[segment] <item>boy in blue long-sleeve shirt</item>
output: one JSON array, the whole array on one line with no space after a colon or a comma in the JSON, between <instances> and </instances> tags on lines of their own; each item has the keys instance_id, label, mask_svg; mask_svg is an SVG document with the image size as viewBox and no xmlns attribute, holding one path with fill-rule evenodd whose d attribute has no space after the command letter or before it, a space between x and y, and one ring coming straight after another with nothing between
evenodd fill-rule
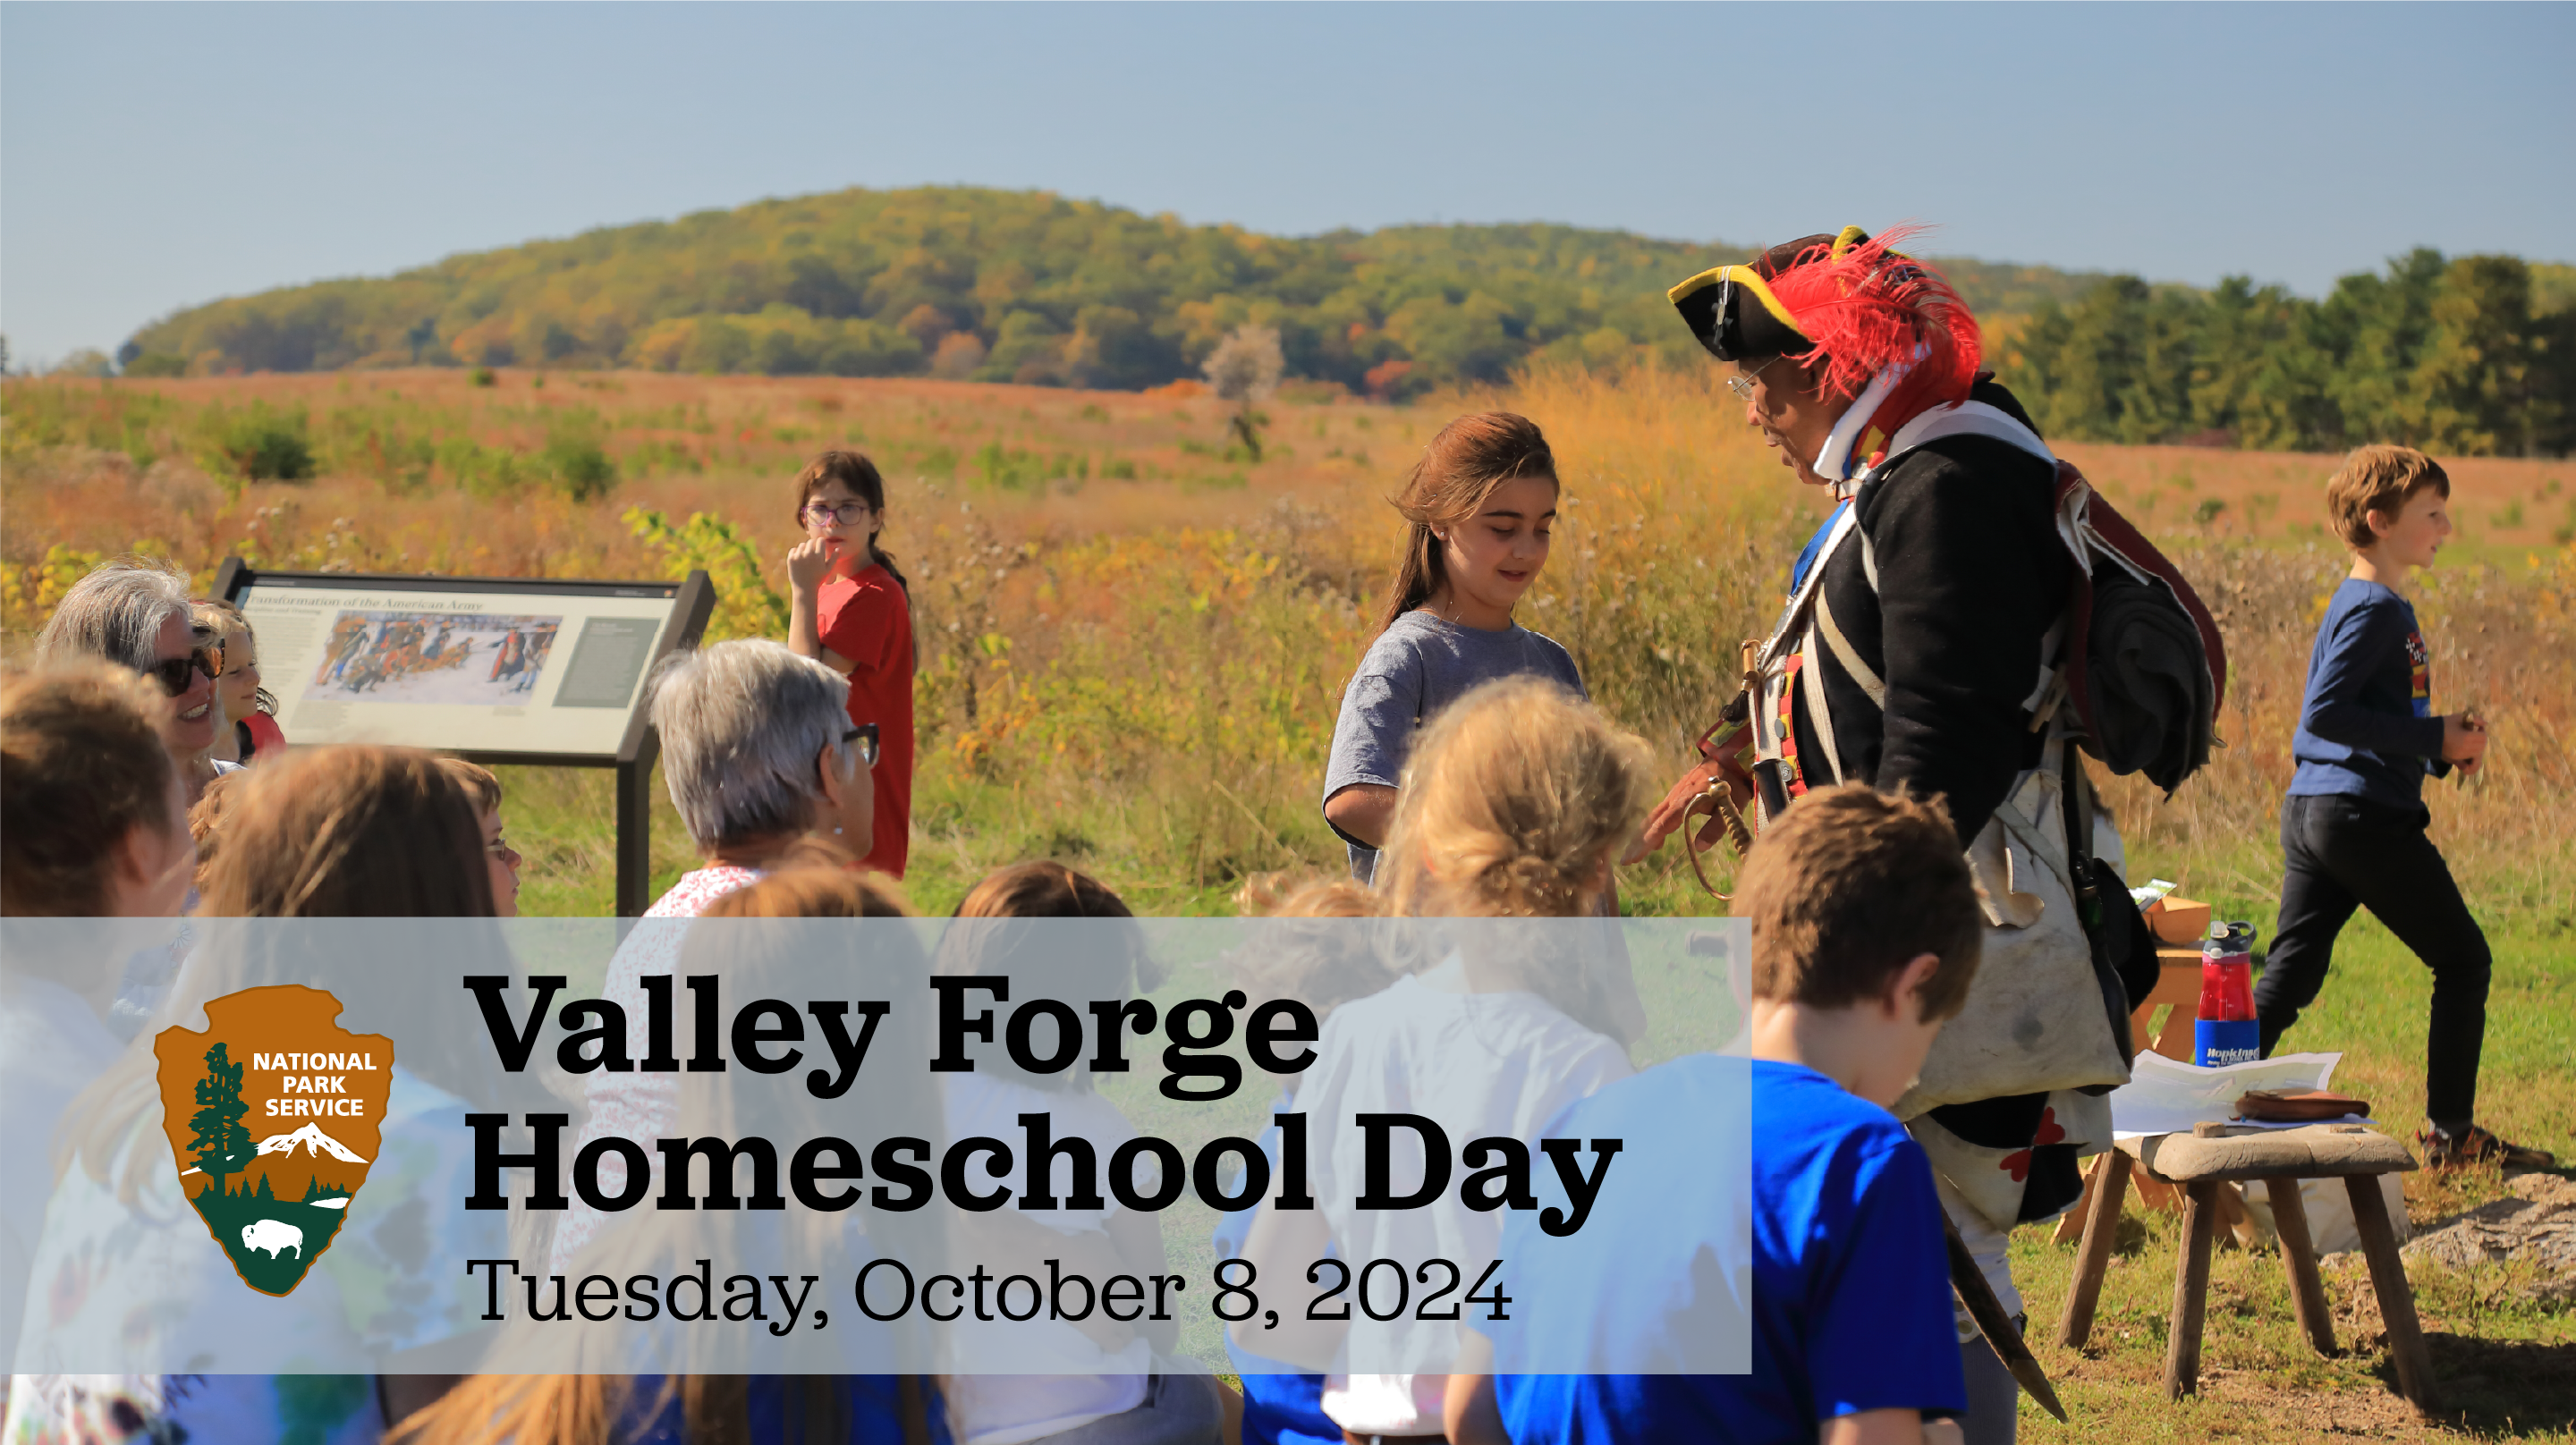
<instances>
[{"instance_id":1,"label":"boy in blue long-sleeve shirt","mask_svg":"<svg viewBox=\"0 0 2576 1445\"><path fill-rule=\"evenodd\" d=\"M2448 477L2434 461L2412 449L2385 445L2359 448L2327 484L2331 522L2355 555L2354 567L2330 600L2315 640L2293 752L2297 767L2281 816L2285 871L2275 943L2254 994L2266 1056L2323 986L2336 936L2358 907L2366 906L2433 971L2427 1055L2427 1122L2417 1139L2434 1168L2494 1160L2521 1167L2548 1167L2551 1156L2506 1143L2472 1122L2491 964L2489 949L2442 857L2425 833L2431 817L2420 796L2422 778L2478 768L2487 736L2474 714L2433 715L2428 652L2412 607L2396 588L2414 568L2428 566L2450 533Z\"/></svg>"}]
</instances>

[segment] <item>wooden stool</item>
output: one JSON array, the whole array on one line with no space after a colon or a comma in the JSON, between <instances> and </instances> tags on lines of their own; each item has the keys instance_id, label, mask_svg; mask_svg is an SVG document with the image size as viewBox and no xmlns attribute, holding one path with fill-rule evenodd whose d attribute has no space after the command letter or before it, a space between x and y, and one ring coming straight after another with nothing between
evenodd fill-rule
<instances>
[{"instance_id":1,"label":"wooden stool","mask_svg":"<svg viewBox=\"0 0 2576 1445\"><path fill-rule=\"evenodd\" d=\"M2331 1357L2337 1349L2298 1184L2302 1178L2344 1178L2390 1344L2400 1393L2422 1412L2436 1408L2431 1367L2378 1178L2417 1167L2402 1143L2357 1124L2322 1124L2278 1131L2201 1123L2192 1132L2125 1139L2108 1155L2086 1219L2073 1282L2061 1320L2060 1343L2075 1349L2087 1342L2132 1167L2185 1189L2185 1238L2178 1258L2165 1375L2167 1393L2174 1399L2196 1391L2217 1190L2222 1181L2264 1180L2289 1278L2294 1316L2318 1353Z\"/></svg>"}]
</instances>

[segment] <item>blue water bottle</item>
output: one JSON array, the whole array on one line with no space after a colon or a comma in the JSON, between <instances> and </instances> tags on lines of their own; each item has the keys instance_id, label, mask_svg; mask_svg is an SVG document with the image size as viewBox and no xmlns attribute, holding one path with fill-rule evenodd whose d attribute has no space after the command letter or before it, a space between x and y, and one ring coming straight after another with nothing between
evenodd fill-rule
<instances>
[{"instance_id":1,"label":"blue water bottle","mask_svg":"<svg viewBox=\"0 0 2576 1445\"><path fill-rule=\"evenodd\" d=\"M2203 949L2203 979L2195 1029L2195 1062L2204 1068L2255 1061L2260 1054L2260 1030L2251 996L2251 959L2254 931L2250 922L2215 923Z\"/></svg>"}]
</instances>

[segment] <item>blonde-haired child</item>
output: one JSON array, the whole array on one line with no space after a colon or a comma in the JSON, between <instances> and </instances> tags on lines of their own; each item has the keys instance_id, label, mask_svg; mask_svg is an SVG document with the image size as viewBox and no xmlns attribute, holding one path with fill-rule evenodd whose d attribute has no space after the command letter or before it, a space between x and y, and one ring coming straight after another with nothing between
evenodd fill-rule
<instances>
[{"instance_id":1,"label":"blonde-haired child","mask_svg":"<svg viewBox=\"0 0 2576 1445\"><path fill-rule=\"evenodd\" d=\"M1497 1254L1503 1219L1447 1193L1420 1209L1360 1209L1364 1139L1345 1123L1360 1114L1416 1114L1434 1121L1453 1141L1505 1137L1528 1143L1565 1106L1633 1072L1621 1040L1643 1019L1611 936L1617 925L1592 916L1609 890L1611 864L1633 839L1656 793L1645 745L1554 683L1526 677L1484 683L1430 722L1404 771L1377 893L1388 914L1440 919L1441 946L1421 947L1432 925L1409 924L1415 947L1392 944L1408 971L1383 990L1341 1005L1326 1021L1295 1103L1307 1118L1317 1211L1263 1212L1243 1250L1264 1277L1298 1278L1329 1247L1345 1260L1448 1258L1472 1281ZM1351 1437L1439 1435L1453 1338L1445 1333L1371 1319L1350 1324L1352 1355L1367 1361L1416 1363L1417 1373L1329 1375L1322 1390L1321 1411ZM1238 1343L1314 1361L1329 1357L1339 1340L1254 1327L1238 1327ZM1398 1136L1391 1183L1400 1190L1422 1177L1420 1148ZM1579 920L1543 927L1499 920Z\"/></svg>"},{"instance_id":2,"label":"blonde-haired child","mask_svg":"<svg viewBox=\"0 0 2576 1445\"><path fill-rule=\"evenodd\" d=\"M218 761L246 765L255 760L272 760L287 749L287 741L277 721L278 699L262 685L254 629L239 608L227 602L198 603L200 624L218 628L221 668L216 690L224 726L218 730L210 757Z\"/></svg>"},{"instance_id":3,"label":"blonde-haired child","mask_svg":"<svg viewBox=\"0 0 2576 1445\"><path fill-rule=\"evenodd\" d=\"M1302 1002L1322 1021L1344 1004L1377 994L1396 978L1376 943L1378 932L1368 923L1382 911L1383 898L1349 879L1290 881L1274 877L1255 879L1236 895L1243 912L1270 920L1256 928L1251 942L1226 958L1228 980L1246 994L1248 1010L1280 998ZM1259 1353L1228 1337L1227 1350L1243 1391L1239 1438L1262 1445L1335 1445L1344 1439L1341 1427L1322 1411L1326 1375ZM1218 1261L1242 1257L1250 1232L1269 1209L1266 1202L1248 1212L1219 1214L1211 1240ZM1282 1078L1282 1089L1266 1113L1273 1116L1294 1111L1302 1074ZM1276 1178L1281 1160L1281 1134L1274 1125L1259 1138Z\"/></svg>"}]
</instances>

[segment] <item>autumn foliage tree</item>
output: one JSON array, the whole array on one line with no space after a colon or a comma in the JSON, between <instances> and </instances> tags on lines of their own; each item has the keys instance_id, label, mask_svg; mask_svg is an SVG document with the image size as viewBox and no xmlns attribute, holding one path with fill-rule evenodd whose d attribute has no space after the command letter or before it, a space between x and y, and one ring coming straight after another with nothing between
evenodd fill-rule
<instances>
[{"instance_id":1,"label":"autumn foliage tree","mask_svg":"<svg viewBox=\"0 0 2576 1445\"><path fill-rule=\"evenodd\" d=\"M1233 437L1251 461L1260 461L1262 454L1261 430L1268 420L1256 407L1276 391L1285 369L1278 331L1272 327L1246 324L1235 329L1211 351L1201 368L1214 395L1234 408L1228 424Z\"/></svg>"}]
</instances>

